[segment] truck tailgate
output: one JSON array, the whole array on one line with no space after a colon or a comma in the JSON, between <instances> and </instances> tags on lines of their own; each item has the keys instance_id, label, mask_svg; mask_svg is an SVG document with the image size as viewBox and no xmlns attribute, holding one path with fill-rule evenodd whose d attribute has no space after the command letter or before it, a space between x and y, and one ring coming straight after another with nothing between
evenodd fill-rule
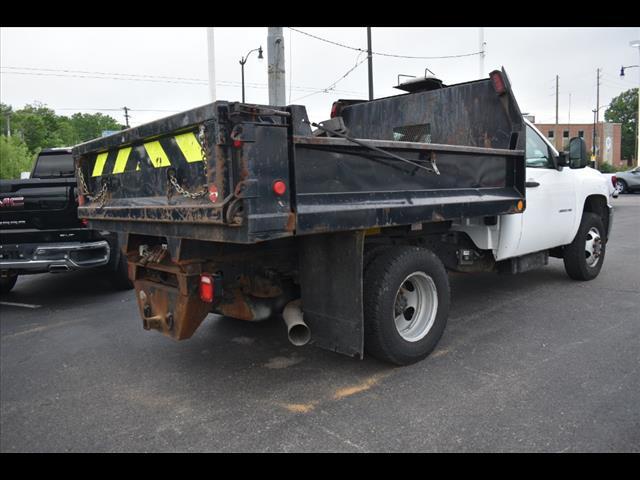
<instances>
[{"instance_id":1,"label":"truck tailgate","mask_svg":"<svg viewBox=\"0 0 640 480\"><path fill-rule=\"evenodd\" d=\"M82 197L78 215L89 219L91 227L136 233L165 235L242 243L292 235L292 230L287 228L291 213L287 195L276 198L271 191L271 180L280 179L289 182L286 123L277 115L266 115L263 111L224 102L216 102L195 109L80 145L74 148ZM268 157L270 162L261 161L255 148L257 142L261 145L259 154L261 158ZM242 117L240 122L232 122L232 116Z\"/></svg>"}]
</instances>

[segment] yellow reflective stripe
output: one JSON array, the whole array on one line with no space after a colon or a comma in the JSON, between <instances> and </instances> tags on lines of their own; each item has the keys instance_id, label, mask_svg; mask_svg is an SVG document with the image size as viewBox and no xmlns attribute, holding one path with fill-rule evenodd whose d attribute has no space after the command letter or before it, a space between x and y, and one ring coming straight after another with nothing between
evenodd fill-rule
<instances>
[{"instance_id":1,"label":"yellow reflective stripe","mask_svg":"<svg viewBox=\"0 0 640 480\"><path fill-rule=\"evenodd\" d=\"M127 147L119 150L118 153L113 171L113 174L118 174L124 172L128 158L132 149L131 147Z\"/></svg>"},{"instance_id":2,"label":"yellow reflective stripe","mask_svg":"<svg viewBox=\"0 0 640 480\"><path fill-rule=\"evenodd\" d=\"M92 177L96 177L102 175L103 170L108 156L108 152L104 152L99 154L96 158L92 175Z\"/></svg>"},{"instance_id":3,"label":"yellow reflective stripe","mask_svg":"<svg viewBox=\"0 0 640 480\"><path fill-rule=\"evenodd\" d=\"M144 146L150 158L152 165L156 168L170 166L172 166L159 141L152 141L154 142L145 143Z\"/></svg>"},{"instance_id":4,"label":"yellow reflective stripe","mask_svg":"<svg viewBox=\"0 0 640 480\"><path fill-rule=\"evenodd\" d=\"M201 147L194 133L189 132L184 134L178 135L174 137L179 147L185 158L189 163L203 160Z\"/></svg>"}]
</instances>

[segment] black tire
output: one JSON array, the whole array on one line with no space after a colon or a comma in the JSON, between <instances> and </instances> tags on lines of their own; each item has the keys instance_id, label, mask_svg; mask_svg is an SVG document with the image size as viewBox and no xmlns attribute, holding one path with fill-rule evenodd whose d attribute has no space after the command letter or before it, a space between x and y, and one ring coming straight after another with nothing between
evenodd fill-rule
<instances>
[{"instance_id":1,"label":"black tire","mask_svg":"<svg viewBox=\"0 0 640 480\"><path fill-rule=\"evenodd\" d=\"M109 272L110 276L110 281L114 289L119 290L131 290L134 286L129 278L128 273L128 269L127 258L119 250L117 251L118 257L116 261L115 270Z\"/></svg>"},{"instance_id":2,"label":"black tire","mask_svg":"<svg viewBox=\"0 0 640 480\"><path fill-rule=\"evenodd\" d=\"M627 185L625 181L621 179L618 179L617 182L618 193L620 194L625 193L629 193L629 190Z\"/></svg>"},{"instance_id":3,"label":"black tire","mask_svg":"<svg viewBox=\"0 0 640 480\"><path fill-rule=\"evenodd\" d=\"M450 301L450 290L447 273L444 266L437 256L428 250L416 247L401 246L390 248L375 258L364 274L364 329L365 351L376 358L398 365L407 365L423 359L433 350L441 337L446 325ZM438 302L434 320L425 336L415 341L408 341L402 337L395 325L397 309L396 298L401 286L407 286L405 280L414 273L423 273L433 282Z\"/></svg>"},{"instance_id":4,"label":"black tire","mask_svg":"<svg viewBox=\"0 0 640 480\"><path fill-rule=\"evenodd\" d=\"M582 218L577 234L572 243L565 247L563 257L565 269L569 277L575 280L586 281L591 280L597 277L603 265L606 251L606 232L601 218L597 214L590 212L584 212ZM593 239L592 229L595 229L600 236L600 241L595 240L597 244L600 244L599 255L595 264L589 265L591 255L587 253L586 248L587 242Z\"/></svg>"},{"instance_id":5,"label":"black tire","mask_svg":"<svg viewBox=\"0 0 640 480\"><path fill-rule=\"evenodd\" d=\"M364 252L363 259L363 271L366 272L368 268L372 263L379 255L387 250L392 247L389 245L378 245L369 248Z\"/></svg>"},{"instance_id":6,"label":"black tire","mask_svg":"<svg viewBox=\"0 0 640 480\"><path fill-rule=\"evenodd\" d=\"M11 291L15 285L17 281L18 276L16 275L11 275L13 276L4 277L0 277L0 293L7 293Z\"/></svg>"}]
</instances>

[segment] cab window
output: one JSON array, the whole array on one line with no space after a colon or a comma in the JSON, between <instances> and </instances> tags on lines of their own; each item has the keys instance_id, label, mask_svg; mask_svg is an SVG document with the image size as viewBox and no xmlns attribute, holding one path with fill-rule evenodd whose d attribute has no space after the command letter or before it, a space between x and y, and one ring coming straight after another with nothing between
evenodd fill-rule
<instances>
[{"instance_id":1,"label":"cab window","mask_svg":"<svg viewBox=\"0 0 640 480\"><path fill-rule=\"evenodd\" d=\"M526 166L536 168L553 168L552 162L550 156L550 152L548 146L537 133L537 132L527 125L526 136L526 148L525 152L526 156Z\"/></svg>"}]
</instances>

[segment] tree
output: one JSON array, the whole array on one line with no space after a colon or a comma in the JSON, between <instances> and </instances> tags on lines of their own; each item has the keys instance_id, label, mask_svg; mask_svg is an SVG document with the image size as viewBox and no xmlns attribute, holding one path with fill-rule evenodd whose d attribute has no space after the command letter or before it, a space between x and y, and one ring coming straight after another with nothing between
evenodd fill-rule
<instances>
[{"instance_id":1,"label":"tree","mask_svg":"<svg viewBox=\"0 0 640 480\"><path fill-rule=\"evenodd\" d=\"M40 102L35 102L16 111L12 111L12 107L4 104L0 105L2 117L2 127L5 128L6 119L10 115L12 135L19 136L25 143L29 149L33 153L45 148L72 146L101 136L102 132L106 130L121 130L122 126L112 117L99 113L95 114L75 113L70 117L56 115L55 111Z\"/></svg>"},{"instance_id":2,"label":"tree","mask_svg":"<svg viewBox=\"0 0 640 480\"><path fill-rule=\"evenodd\" d=\"M629 89L613 99L605 112L605 120L609 122L621 123L622 143L621 159L635 159L636 153L638 110L638 89Z\"/></svg>"},{"instance_id":3,"label":"tree","mask_svg":"<svg viewBox=\"0 0 640 480\"><path fill-rule=\"evenodd\" d=\"M19 178L22 171L31 171L34 156L29 150L26 144L19 138L15 136L9 137L2 135L0 138L0 179L10 179Z\"/></svg>"},{"instance_id":4,"label":"tree","mask_svg":"<svg viewBox=\"0 0 640 480\"><path fill-rule=\"evenodd\" d=\"M12 111L12 107L3 103L0 103L0 134L4 135L8 135L8 121L13 112Z\"/></svg>"},{"instance_id":5,"label":"tree","mask_svg":"<svg viewBox=\"0 0 640 480\"><path fill-rule=\"evenodd\" d=\"M101 136L102 132L106 130L121 130L123 126L110 116L99 113L94 114L80 113L74 113L70 120L73 127L78 137L78 142L84 142Z\"/></svg>"}]
</instances>

